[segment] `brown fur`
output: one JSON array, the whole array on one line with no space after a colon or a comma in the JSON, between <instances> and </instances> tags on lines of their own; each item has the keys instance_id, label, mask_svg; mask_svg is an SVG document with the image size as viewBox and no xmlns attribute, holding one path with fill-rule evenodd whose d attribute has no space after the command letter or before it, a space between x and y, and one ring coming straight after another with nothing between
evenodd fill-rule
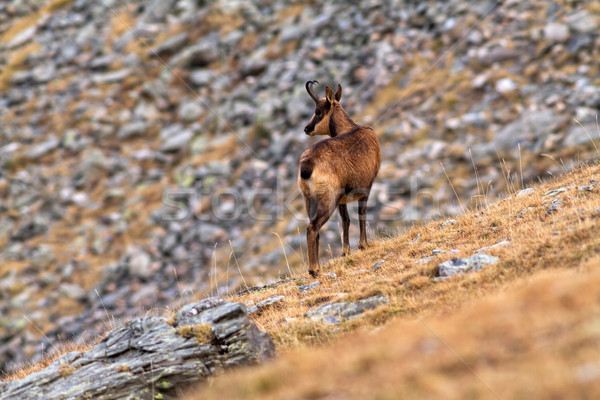
<instances>
[{"instance_id":1,"label":"brown fur","mask_svg":"<svg viewBox=\"0 0 600 400\"><path fill-rule=\"evenodd\" d=\"M359 200L360 249L365 248L367 244L365 222L366 224L366 206L371 187L380 167L381 161L381 154L379 142L372 128L358 125L346 114L339 102L343 90L339 84L336 94L327 86L326 97L316 100L315 113L304 131L309 135L327 135L331 137L313 145L301 155L298 180L300 189L303 195L310 223L307 229L307 242L309 258L309 273L314 276L318 274L320 269L318 257L319 231L322 226L330 217L337 207L342 218L343 232L343 255L349 254L348 228L350 223L346 203ZM312 89L306 84L310 94Z\"/></svg>"}]
</instances>

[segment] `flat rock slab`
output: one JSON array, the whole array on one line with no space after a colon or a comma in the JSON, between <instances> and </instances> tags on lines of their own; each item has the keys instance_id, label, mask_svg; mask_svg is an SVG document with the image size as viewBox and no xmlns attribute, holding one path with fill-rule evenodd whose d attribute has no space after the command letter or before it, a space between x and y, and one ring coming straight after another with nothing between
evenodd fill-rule
<instances>
[{"instance_id":1,"label":"flat rock slab","mask_svg":"<svg viewBox=\"0 0 600 400\"><path fill-rule=\"evenodd\" d=\"M498 257L492 256L485 254L476 254L466 258L455 258L439 264L438 266L439 270L439 275L441 278L445 278L453 276L481 270L487 266L495 264L500 260Z\"/></svg>"},{"instance_id":2,"label":"flat rock slab","mask_svg":"<svg viewBox=\"0 0 600 400\"><path fill-rule=\"evenodd\" d=\"M210 298L184 306L176 315L170 325L164 318L150 316L135 319L110 332L96 345L88 351L67 353L43 370L32 374L20 380L4 382L0 385L0 399L94 399L98 400L121 399L174 399L189 385L229 368L257 363L275 356L274 345L268 334L260 331L249 319L244 304L228 302L220 298Z\"/></svg>"},{"instance_id":3,"label":"flat rock slab","mask_svg":"<svg viewBox=\"0 0 600 400\"><path fill-rule=\"evenodd\" d=\"M315 309L310 310L305 313L305 317L309 318L313 320L322 321L326 323L332 323L333 319L325 317L335 317L343 319L352 319L360 316L367 310L374 309L381 305L389 303L389 301L386 296L380 294L355 302L335 302L323 304Z\"/></svg>"}]
</instances>

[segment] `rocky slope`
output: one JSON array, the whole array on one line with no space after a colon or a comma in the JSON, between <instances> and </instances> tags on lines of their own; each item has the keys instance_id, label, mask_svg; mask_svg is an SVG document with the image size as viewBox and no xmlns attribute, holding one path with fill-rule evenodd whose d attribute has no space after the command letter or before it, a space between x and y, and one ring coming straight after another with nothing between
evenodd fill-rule
<instances>
[{"instance_id":1,"label":"rocky slope","mask_svg":"<svg viewBox=\"0 0 600 400\"><path fill-rule=\"evenodd\" d=\"M104 328L105 317L128 318L150 308L172 305L193 296L227 291L303 268L303 205L295 184L297 158L310 141L301 131L313 110L302 84L310 79L344 86L343 106L357 121L374 125L381 138L384 162L370 204L370 227L375 235L442 214L459 213L470 204L478 204L539 177L564 172L573 161L599 156L590 139L597 136L596 117L600 103L598 48L599 6L592 2L485 2L335 1L322 4L291 1L251 2L172 0L117 1L53 0L42 2L11 0L0 4L0 315L0 364L5 371L10 363L40 359L51 345L71 340L91 342ZM339 245L339 228L334 220L322 237L335 255ZM188 213L178 213L172 199L186 202Z\"/></svg>"}]
</instances>

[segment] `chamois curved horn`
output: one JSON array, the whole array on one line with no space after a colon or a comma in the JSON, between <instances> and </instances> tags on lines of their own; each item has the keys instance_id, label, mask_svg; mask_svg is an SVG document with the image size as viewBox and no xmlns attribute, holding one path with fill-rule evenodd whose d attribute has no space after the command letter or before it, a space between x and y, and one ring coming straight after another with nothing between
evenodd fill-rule
<instances>
[{"instance_id":1,"label":"chamois curved horn","mask_svg":"<svg viewBox=\"0 0 600 400\"><path fill-rule=\"evenodd\" d=\"M317 84L319 84L319 82L315 80L313 81L307 81L305 86L308 93L315 103L318 103L319 99L319 96L315 93L313 88L312 85L316 83Z\"/></svg>"}]
</instances>

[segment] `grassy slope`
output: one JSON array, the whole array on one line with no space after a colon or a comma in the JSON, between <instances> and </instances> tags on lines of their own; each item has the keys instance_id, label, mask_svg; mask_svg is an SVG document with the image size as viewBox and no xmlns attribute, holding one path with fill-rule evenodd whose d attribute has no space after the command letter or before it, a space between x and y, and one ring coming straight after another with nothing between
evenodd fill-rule
<instances>
[{"instance_id":1,"label":"grassy slope","mask_svg":"<svg viewBox=\"0 0 600 400\"><path fill-rule=\"evenodd\" d=\"M600 365L597 361L600 354L600 297L598 293L600 252L599 217L595 211L600 204L599 186L588 192L577 189L599 176L600 166L591 166L578 169L554 181L536 186L533 195L519 197L513 196L458 218L458 223L441 229L441 221L413 228L393 238L376 242L368 250L332 260L323 270L337 273L336 279L322 277L320 288L298 294L297 284L311 281L306 278L237 298L238 302L258 301L280 293L287 296L281 305L267 310L255 318L258 325L272 334L279 347L280 358L265 366L226 374L188 395L187 399L207 398L363 398L434 397L439 398L490 397L513 398L583 397L600 392ZM390 299L390 305L374 310L361 319L346 322L339 326L327 326L306 321L301 317L306 310L324 302L336 299L351 300L366 297L374 293L385 293ZM467 256L502 239L510 239L510 246L494 248L486 253L499 256L503 261L480 272L457 277L441 282L432 281L438 263L456 255L444 254L425 264L416 261L431 254L432 249L459 250L459 256ZM560 211L546 215L548 203L555 198L565 199ZM542 196L546 191L569 185L574 187L554 197ZM387 261L378 271L372 271L368 268L381 258ZM347 331L355 332L338 340L331 346L322 346ZM358 274L353 272L360 269L369 270Z\"/></svg>"}]
</instances>

